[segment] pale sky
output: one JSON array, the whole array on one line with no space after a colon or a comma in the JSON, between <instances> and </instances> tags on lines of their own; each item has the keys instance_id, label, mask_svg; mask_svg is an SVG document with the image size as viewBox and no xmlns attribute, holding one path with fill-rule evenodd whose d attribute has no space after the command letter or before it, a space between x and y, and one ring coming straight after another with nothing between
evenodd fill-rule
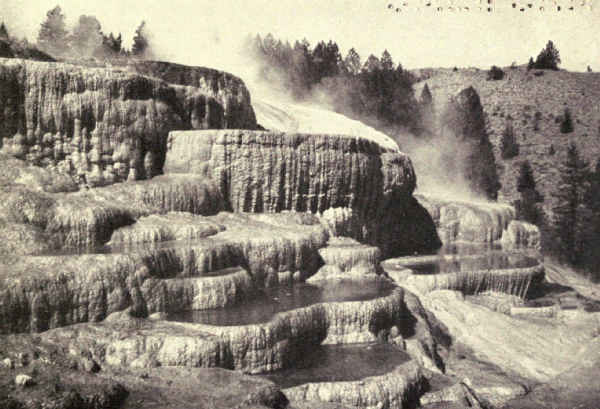
<instances>
[{"instance_id":1,"label":"pale sky","mask_svg":"<svg viewBox=\"0 0 600 409\"><path fill-rule=\"evenodd\" d=\"M100 1L62 0L0 0L0 19L5 20L10 32L34 40L47 11L59 4L67 18L67 24L72 26L81 14L94 15L100 20L104 32L122 32L128 48L136 26L144 19L153 34L159 58L187 64L210 66L234 71L243 69L234 54L234 46L248 33L273 33L276 38L295 40L305 37L313 44L320 40L336 40L344 56L351 46L357 49L363 61L372 53L378 56L387 48L396 62L401 62L405 68L469 66L487 68L491 65L508 65L513 61L525 64L530 56L535 57L550 39L554 41L563 59L562 68L581 71L589 64L596 71L600 71L600 0L595 4L587 0L491 0L496 10L491 13L477 11L476 7L481 0L271 0L192 0L104 0ZM469 6L471 10L438 12L429 8L415 9L429 1L435 5ZM510 7L513 2L525 5L531 2L535 8L523 13ZM408 2L410 9L397 13L387 7L391 3L396 7ZM563 4L563 11L557 12L553 3ZM569 4L576 5L575 11L568 11ZM546 11L533 10L543 5Z\"/></svg>"}]
</instances>

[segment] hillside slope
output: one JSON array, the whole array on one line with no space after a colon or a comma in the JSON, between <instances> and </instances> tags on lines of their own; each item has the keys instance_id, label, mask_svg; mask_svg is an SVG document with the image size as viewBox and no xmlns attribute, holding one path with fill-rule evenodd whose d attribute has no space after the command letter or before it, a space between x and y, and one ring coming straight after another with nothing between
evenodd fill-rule
<instances>
[{"instance_id":1,"label":"hillside slope","mask_svg":"<svg viewBox=\"0 0 600 409\"><path fill-rule=\"evenodd\" d=\"M525 67L518 67L514 69L504 68L505 76L501 81L487 81L487 71L473 68L454 71L450 69L426 69L414 71L421 80L414 86L418 96L426 82L433 96L437 113L442 111L448 98L466 87L474 86L481 99L486 117L486 128L493 145L502 186L498 200L512 202L518 198L516 183L520 162L526 159L531 163L538 188L545 197L544 207L548 210L553 206L553 193L559 179L559 164L564 162L569 141L574 141L582 154L591 165L595 165L600 148L600 73L581 73L562 71L535 70L527 71ZM505 161L500 154L501 135L507 124L512 121L521 154ZM569 108L573 117L574 133L566 134L560 133L560 118L563 114L565 107ZM554 146L555 154L550 154L550 145Z\"/></svg>"}]
</instances>

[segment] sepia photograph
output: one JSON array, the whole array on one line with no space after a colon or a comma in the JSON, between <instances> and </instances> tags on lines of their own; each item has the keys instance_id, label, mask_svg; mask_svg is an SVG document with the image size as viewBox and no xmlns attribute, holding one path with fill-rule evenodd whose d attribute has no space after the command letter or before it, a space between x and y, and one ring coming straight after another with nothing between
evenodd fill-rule
<instances>
[{"instance_id":1,"label":"sepia photograph","mask_svg":"<svg viewBox=\"0 0 600 409\"><path fill-rule=\"evenodd\" d=\"M0 409L600 409L600 3L595 0L99 0L0 0Z\"/></svg>"}]
</instances>

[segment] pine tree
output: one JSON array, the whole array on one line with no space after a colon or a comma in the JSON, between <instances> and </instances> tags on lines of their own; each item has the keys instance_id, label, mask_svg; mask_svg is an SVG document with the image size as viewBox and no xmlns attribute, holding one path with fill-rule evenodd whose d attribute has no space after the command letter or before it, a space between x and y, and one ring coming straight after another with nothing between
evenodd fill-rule
<instances>
[{"instance_id":1,"label":"pine tree","mask_svg":"<svg viewBox=\"0 0 600 409\"><path fill-rule=\"evenodd\" d=\"M553 209L554 217L553 239L556 245L559 257L573 264L576 264L581 261L582 253L582 231L586 223L582 219L582 213L583 193L586 187L587 165L581 157L575 144L571 143L568 148L566 160L561 170L561 178L555 194L556 204Z\"/></svg>"},{"instance_id":2,"label":"pine tree","mask_svg":"<svg viewBox=\"0 0 600 409\"><path fill-rule=\"evenodd\" d=\"M55 8L47 12L47 18L41 25L37 40L39 48L53 55L59 56L64 54L68 47L68 38L65 21L65 17L60 7L56 6Z\"/></svg>"},{"instance_id":3,"label":"pine tree","mask_svg":"<svg viewBox=\"0 0 600 409\"><path fill-rule=\"evenodd\" d=\"M433 102L433 98L427 83L426 83L423 88L420 98L421 104L425 106L431 106Z\"/></svg>"},{"instance_id":4,"label":"pine tree","mask_svg":"<svg viewBox=\"0 0 600 409\"><path fill-rule=\"evenodd\" d=\"M423 87L420 97L420 105L422 125L423 130L433 131L434 125L434 111L433 98L427 83Z\"/></svg>"},{"instance_id":5,"label":"pine tree","mask_svg":"<svg viewBox=\"0 0 600 409\"><path fill-rule=\"evenodd\" d=\"M371 54L363 66L362 70L366 72L373 72L381 69L381 63L379 59L375 56Z\"/></svg>"},{"instance_id":6,"label":"pine tree","mask_svg":"<svg viewBox=\"0 0 600 409\"><path fill-rule=\"evenodd\" d=\"M527 69L528 71L534 68L535 68L535 63L533 59L533 57L530 57L527 67Z\"/></svg>"},{"instance_id":7,"label":"pine tree","mask_svg":"<svg viewBox=\"0 0 600 409\"><path fill-rule=\"evenodd\" d=\"M583 262L588 269L592 268L595 273L593 278L596 279L600 278L600 272L597 268L600 262L600 252L597 251L600 247L600 160L598 160L595 167L594 171L589 173L587 188L584 197L584 207L587 213L588 218L586 224L589 228L585 231L586 236L583 242L584 251L583 258Z\"/></svg>"},{"instance_id":8,"label":"pine tree","mask_svg":"<svg viewBox=\"0 0 600 409\"><path fill-rule=\"evenodd\" d=\"M148 51L149 44L148 40L146 36L145 27L146 23L143 20L136 30L136 33L133 39L132 54L139 57L143 57L147 55Z\"/></svg>"},{"instance_id":9,"label":"pine tree","mask_svg":"<svg viewBox=\"0 0 600 409\"><path fill-rule=\"evenodd\" d=\"M574 129L573 127L573 123L570 111L568 108L565 108L563 117L561 123L560 129L561 133L565 134L568 133L572 133Z\"/></svg>"},{"instance_id":10,"label":"pine tree","mask_svg":"<svg viewBox=\"0 0 600 409\"><path fill-rule=\"evenodd\" d=\"M348 53L344 60L347 71L352 75L357 75L360 73L361 65L361 60L359 55L354 48L351 48Z\"/></svg>"},{"instance_id":11,"label":"pine tree","mask_svg":"<svg viewBox=\"0 0 600 409\"><path fill-rule=\"evenodd\" d=\"M6 27L3 21L0 25L0 40L8 41L9 39L9 35Z\"/></svg>"},{"instance_id":12,"label":"pine tree","mask_svg":"<svg viewBox=\"0 0 600 409\"><path fill-rule=\"evenodd\" d=\"M382 53L381 62L381 68L384 70L388 71L392 71L394 68L394 63L391 55L388 51L387 49Z\"/></svg>"},{"instance_id":13,"label":"pine tree","mask_svg":"<svg viewBox=\"0 0 600 409\"><path fill-rule=\"evenodd\" d=\"M537 57L535 64L535 68L540 69L547 69L558 70L558 65L561 63L560 54L558 50L554 45L552 41L548 41L546 47L540 53Z\"/></svg>"},{"instance_id":14,"label":"pine tree","mask_svg":"<svg viewBox=\"0 0 600 409\"><path fill-rule=\"evenodd\" d=\"M542 215L537 203L543 202L543 197L537 190L532 168L528 160L523 161L521 164L517 184L517 190L520 194L521 197L516 206L517 214L517 218L534 224L538 224L542 222Z\"/></svg>"},{"instance_id":15,"label":"pine tree","mask_svg":"<svg viewBox=\"0 0 600 409\"><path fill-rule=\"evenodd\" d=\"M503 159L509 159L514 157L519 154L519 144L517 143L514 131L512 124L508 121L502 135L501 142L501 155Z\"/></svg>"},{"instance_id":16,"label":"pine tree","mask_svg":"<svg viewBox=\"0 0 600 409\"><path fill-rule=\"evenodd\" d=\"M72 48L77 52L78 56L92 56L100 49L103 43L104 37L102 33L100 23L96 17L92 16L80 15L78 23L73 29L73 32L69 41Z\"/></svg>"}]
</instances>

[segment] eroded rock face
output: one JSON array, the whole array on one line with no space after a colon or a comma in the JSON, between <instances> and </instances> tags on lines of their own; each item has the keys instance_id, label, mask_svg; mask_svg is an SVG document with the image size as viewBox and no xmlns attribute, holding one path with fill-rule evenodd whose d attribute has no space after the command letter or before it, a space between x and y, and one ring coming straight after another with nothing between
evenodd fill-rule
<instances>
[{"instance_id":1,"label":"eroded rock face","mask_svg":"<svg viewBox=\"0 0 600 409\"><path fill-rule=\"evenodd\" d=\"M146 179L162 172L168 132L175 129L196 129L234 127L255 128L256 123L248 92L242 81L228 74L206 69L177 66L172 70L194 73L175 78L169 74L169 63L139 63L134 71L173 81L169 82L117 68L113 69L85 67L62 63L47 63L16 59L0 59L0 136L4 153L83 179L91 186L109 184L117 181Z\"/></svg>"},{"instance_id":2,"label":"eroded rock face","mask_svg":"<svg viewBox=\"0 0 600 409\"><path fill-rule=\"evenodd\" d=\"M289 134L277 132L241 131L198 131L194 132L171 132L169 139L165 172L202 174L217 183L225 200L226 208L236 211L257 212L278 212L285 210L323 212L331 208L347 208L352 210L341 215L345 220L331 223L354 225L349 230L358 238L381 247L384 255L421 248L436 248L439 244L429 216L412 197L416 179L410 159L402 153L385 149L376 143L365 139L336 135Z\"/></svg>"}]
</instances>

